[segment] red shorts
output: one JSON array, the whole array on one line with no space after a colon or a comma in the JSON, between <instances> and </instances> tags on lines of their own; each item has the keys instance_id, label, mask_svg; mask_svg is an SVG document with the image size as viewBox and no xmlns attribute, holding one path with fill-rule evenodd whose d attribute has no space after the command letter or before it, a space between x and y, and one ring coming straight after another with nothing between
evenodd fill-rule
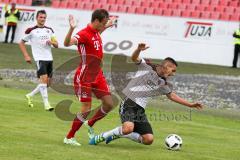
<instances>
[{"instance_id":1,"label":"red shorts","mask_svg":"<svg viewBox=\"0 0 240 160\"><path fill-rule=\"evenodd\" d=\"M92 92L93 92L95 96L99 99L104 96L109 95L111 95L107 82L102 72L102 70L99 70L98 74L95 74L96 76L95 80L91 82L87 81L83 77L83 73L79 67L76 71L74 78L74 88L76 96L78 97L79 101L84 102L91 102L92 98ZM93 79L92 77L88 79Z\"/></svg>"}]
</instances>

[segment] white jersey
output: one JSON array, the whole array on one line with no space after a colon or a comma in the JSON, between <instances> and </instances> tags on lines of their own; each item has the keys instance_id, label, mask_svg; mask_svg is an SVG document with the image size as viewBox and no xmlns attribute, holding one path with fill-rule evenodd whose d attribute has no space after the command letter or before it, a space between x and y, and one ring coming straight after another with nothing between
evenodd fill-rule
<instances>
[{"instance_id":1,"label":"white jersey","mask_svg":"<svg viewBox=\"0 0 240 160\"><path fill-rule=\"evenodd\" d=\"M25 36L21 39L26 42L28 42L29 41L31 45L32 53L34 60L37 61L41 60L48 61L52 61L53 59L51 49L51 45L48 45L47 42L49 39L50 41L52 37L55 37L54 32L51 28L45 26L43 27L33 26L35 27L29 28L25 31Z\"/></svg>"},{"instance_id":2,"label":"white jersey","mask_svg":"<svg viewBox=\"0 0 240 160\"><path fill-rule=\"evenodd\" d=\"M144 59L142 59L140 63L136 65L138 65L138 70L135 75L128 84L126 88L122 91L125 95L125 96L133 101L143 108L145 108L149 99L156 96L168 94L172 92L173 88L172 84L168 82L163 78L159 77L156 72L152 68L152 67L148 65Z\"/></svg>"}]
</instances>

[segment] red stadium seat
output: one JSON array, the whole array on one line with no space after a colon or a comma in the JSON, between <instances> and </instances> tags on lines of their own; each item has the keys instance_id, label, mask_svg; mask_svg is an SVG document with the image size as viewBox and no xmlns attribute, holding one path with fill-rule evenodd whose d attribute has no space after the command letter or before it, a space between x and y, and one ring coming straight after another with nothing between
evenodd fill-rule
<instances>
[{"instance_id":1,"label":"red stadium seat","mask_svg":"<svg viewBox=\"0 0 240 160\"><path fill-rule=\"evenodd\" d=\"M168 4L166 3L159 3L159 8L166 9L168 8Z\"/></svg>"},{"instance_id":2,"label":"red stadium seat","mask_svg":"<svg viewBox=\"0 0 240 160\"><path fill-rule=\"evenodd\" d=\"M186 4L179 4L178 7L178 9L183 10L184 10L188 7L187 6Z\"/></svg>"},{"instance_id":3,"label":"red stadium seat","mask_svg":"<svg viewBox=\"0 0 240 160\"><path fill-rule=\"evenodd\" d=\"M109 7L109 11L113 12L117 12L118 10L118 5L114 4L111 4Z\"/></svg>"},{"instance_id":4,"label":"red stadium seat","mask_svg":"<svg viewBox=\"0 0 240 160\"><path fill-rule=\"evenodd\" d=\"M182 0L173 0L173 3L176 3L181 4L182 2Z\"/></svg>"},{"instance_id":5,"label":"red stadium seat","mask_svg":"<svg viewBox=\"0 0 240 160\"><path fill-rule=\"evenodd\" d=\"M146 8L144 7L137 7L136 9L136 13L140 14L144 14L146 10Z\"/></svg>"},{"instance_id":6,"label":"red stadium seat","mask_svg":"<svg viewBox=\"0 0 240 160\"><path fill-rule=\"evenodd\" d=\"M110 4L116 4L116 0L108 0L107 2Z\"/></svg>"},{"instance_id":7,"label":"red stadium seat","mask_svg":"<svg viewBox=\"0 0 240 160\"><path fill-rule=\"evenodd\" d=\"M58 0L54 0L53 2L52 0L52 5L51 6L55 8L58 8L60 4L60 1Z\"/></svg>"},{"instance_id":8,"label":"red stadium seat","mask_svg":"<svg viewBox=\"0 0 240 160\"><path fill-rule=\"evenodd\" d=\"M145 13L146 14L154 14L154 9L152 8L146 8Z\"/></svg>"},{"instance_id":9,"label":"red stadium seat","mask_svg":"<svg viewBox=\"0 0 240 160\"><path fill-rule=\"evenodd\" d=\"M226 6L230 5L229 4L229 1L227 0L220 0L219 5Z\"/></svg>"},{"instance_id":10,"label":"red stadium seat","mask_svg":"<svg viewBox=\"0 0 240 160\"><path fill-rule=\"evenodd\" d=\"M86 4L82 2L78 2L76 8L80 9L84 9L85 5Z\"/></svg>"},{"instance_id":11,"label":"red stadium seat","mask_svg":"<svg viewBox=\"0 0 240 160\"><path fill-rule=\"evenodd\" d=\"M24 4L25 0L17 0L17 4Z\"/></svg>"},{"instance_id":12,"label":"red stadium seat","mask_svg":"<svg viewBox=\"0 0 240 160\"><path fill-rule=\"evenodd\" d=\"M206 10L206 6L204 5L198 5L196 8L197 11L205 11Z\"/></svg>"},{"instance_id":13,"label":"red stadium seat","mask_svg":"<svg viewBox=\"0 0 240 160\"><path fill-rule=\"evenodd\" d=\"M216 7L212 5L207 5L209 6L206 6L205 10L209 12L212 12L216 10Z\"/></svg>"},{"instance_id":14,"label":"red stadium seat","mask_svg":"<svg viewBox=\"0 0 240 160\"><path fill-rule=\"evenodd\" d=\"M190 17L191 13L191 12L187 10L183 10L185 11L182 11L181 16L184 17Z\"/></svg>"},{"instance_id":15,"label":"red stadium seat","mask_svg":"<svg viewBox=\"0 0 240 160\"><path fill-rule=\"evenodd\" d=\"M218 20L220 17L220 13L216 12L212 12L210 15L210 18L213 19Z\"/></svg>"},{"instance_id":16,"label":"red stadium seat","mask_svg":"<svg viewBox=\"0 0 240 160\"><path fill-rule=\"evenodd\" d=\"M133 0L133 4L132 2L133 6L137 7L140 6L141 6L142 2L141 0Z\"/></svg>"},{"instance_id":17,"label":"red stadium seat","mask_svg":"<svg viewBox=\"0 0 240 160\"><path fill-rule=\"evenodd\" d=\"M168 8L173 9L177 9L178 8L178 4L176 3L170 3L168 6Z\"/></svg>"},{"instance_id":18,"label":"red stadium seat","mask_svg":"<svg viewBox=\"0 0 240 160\"><path fill-rule=\"evenodd\" d=\"M151 7L155 8L159 8L160 4L160 2L154 1L156 2L152 2L152 6Z\"/></svg>"},{"instance_id":19,"label":"red stadium seat","mask_svg":"<svg viewBox=\"0 0 240 160\"><path fill-rule=\"evenodd\" d=\"M219 0L211 0L210 3L210 5L214 5L215 6L219 5Z\"/></svg>"},{"instance_id":20,"label":"red stadium seat","mask_svg":"<svg viewBox=\"0 0 240 160\"><path fill-rule=\"evenodd\" d=\"M225 12L230 13L228 14L233 14L235 9L235 7L228 6L227 8L226 6Z\"/></svg>"},{"instance_id":21,"label":"red stadium seat","mask_svg":"<svg viewBox=\"0 0 240 160\"><path fill-rule=\"evenodd\" d=\"M127 10L127 13L136 13L136 7L134 6L129 6Z\"/></svg>"},{"instance_id":22,"label":"red stadium seat","mask_svg":"<svg viewBox=\"0 0 240 160\"><path fill-rule=\"evenodd\" d=\"M173 3L173 0L164 0L164 2L169 4Z\"/></svg>"},{"instance_id":23,"label":"red stadium seat","mask_svg":"<svg viewBox=\"0 0 240 160\"><path fill-rule=\"evenodd\" d=\"M92 8L93 10L102 8L102 4L100 3L96 4L93 4Z\"/></svg>"},{"instance_id":24,"label":"red stadium seat","mask_svg":"<svg viewBox=\"0 0 240 160\"><path fill-rule=\"evenodd\" d=\"M230 16L230 20L235 21L240 21L240 13L239 15L235 14L236 15L232 15Z\"/></svg>"},{"instance_id":25,"label":"red stadium seat","mask_svg":"<svg viewBox=\"0 0 240 160\"><path fill-rule=\"evenodd\" d=\"M31 6L32 4L32 0L25 0L24 5L26 5Z\"/></svg>"},{"instance_id":26,"label":"red stadium seat","mask_svg":"<svg viewBox=\"0 0 240 160\"><path fill-rule=\"evenodd\" d=\"M162 9L158 8L155 8L153 14L156 15L162 15L162 11L163 13Z\"/></svg>"},{"instance_id":27,"label":"red stadium seat","mask_svg":"<svg viewBox=\"0 0 240 160\"><path fill-rule=\"evenodd\" d=\"M142 7L146 7L147 8L151 7L153 2L149 1L143 1L141 4Z\"/></svg>"},{"instance_id":28,"label":"red stadium seat","mask_svg":"<svg viewBox=\"0 0 240 160\"><path fill-rule=\"evenodd\" d=\"M195 4L188 4L186 8L187 10L191 11L195 11L196 9L196 8Z\"/></svg>"},{"instance_id":29,"label":"red stadium seat","mask_svg":"<svg viewBox=\"0 0 240 160\"><path fill-rule=\"evenodd\" d=\"M108 4L102 4L102 8L108 10L106 11L110 11L111 13L110 6L112 5ZM116 11L111 11L114 12L118 12ZM117 6L117 7L119 6L115 5L113 6Z\"/></svg>"},{"instance_id":30,"label":"red stadium seat","mask_svg":"<svg viewBox=\"0 0 240 160\"><path fill-rule=\"evenodd\" d=\"M205 5L209 5L210 4L210 0L201 0L201 4Z\"/></svg>"},{"instance_id":31,"label":"red stadium seat","mask_svg":"<svg viewBox=\"0 0 240 160\"><path fill-rule=\"evenodd\" d=\"M68 4L68 1L64 0L66 1L60 1L60 3L59 7L62 8L67 8Z\"/></svg>"},{"instance_id":32,"label":"red stadium seat","mask_svg":"<svg viewBox=\"0 0 240 160\"><path fill-rule=\"evenodd\" d=\"M181 15L181 10L175 9L177 10L173 10L172 16L180 17Z\"/></svg>"},{"instance_id":33,"label":"red stadium seat","mask_svg":"<svg viewBox=\"0 0 240 160\"><path fill-rule=\"evenodd\" d=\"M77 8L77 3L79 2L75 1L71 1L70 3L69 1L67 8Z\"/></svg>"},{"instance_id":34,"label":"red stadium seat","mask_svg":"<svg viewBox=\"0 0 240 160\"><path fill-rule=\"evenodd\" d=\"M82 9L88 10L92 10L93 8L93 4L91 3L85 3L84 8Z\"/></svg>"},{"instance_id":35,"label":"red stadium seat","mask_svg":"<svg viewBox=\"0 0 240 160\"><path fill-rule=\"evenodd\" d=\"M127 2L126 0L124 4L129 6L133 6L133 4L134 0L127 0Z\"/></svg>"},{"instance_id":36,"label":"red stadium seat","mask_svg":"<svg viewBox=\"0 0 240 160\"><path fill-rule=\"evenodd\" d=\"M228 21L230 17L230 15L225 13L223 13L220 15L220 19L223 20Z\"/></svg>"},{"instance_id":37,"label":"red stadium seat","mask_svg":"<svg viewBox=\"0 0 240 160\"><path fill-rule=\"evenodd\" d=\"M172 10L167 9L163 9L162 15L163 14L165 16L171 16L172 14Z\"/></svg>"},{"instance_id":38,"label":"red stadium seat","mask_svg":"<svg viewBox=\"0 0 240 160\"><path fill-rule=\"evenodd\" d=\"M101 1L97 0L92 0L91 3L96 4L103 3Z\"/></svg>"},{"instance_id":39,"label":"red stadium seat","mask_svg":"<svg viewBox=\"0 0 240 160\"><path fill-rule=\"evenodd\" d=\"M194 18L199 18L201 13L200 11L191 11L191 12L190 16Z\"/></svg>"},{"instance_id":40,"label":"red stadium seat","mask_svg":"<svg viewBox=\"0 0 240 160\"><path fill-rule=\"evenodd\" d=\"M191 2L191 0L182 0L182 3L190 4Z\"/></svg>"},{"instance_id":41,"label":"red stadium seat","mask_svg":"<svg viewBox=\"0 0 240 160\"><path fill-rule=\"evenodd\" d=\"M216 6L216 11L219 12L225 12L226 7L224 6Z\"/></svg>"},{"instance_id":42,"label":"red stadium seat","mask_svg":"<svg viewBox=\"0 0 240 160\"><path fill-rule=\"evenodd\" d=\"M238 0L232 0L231 2L230 0L229 6L236 7L240 7L240 1Z\"/></svg>"},{"instance_id":43,"label":"red stadium seat","mask_svg":"<svg viewBox=\"0 0 240 160\"><path fill-rule=\"evenodd\" d=\"M200 0L192 0L192 4L199 5L200 4ZM190 2L189 4L191 4Z\"/></svg>"},{"instance_id":44,"label":"red stadium seat","mask_svg":"<svg viewBox=\"0 0 240 160\"><path fill-rule=\"evenodd\" d=\"M202 12L201 14L201 18L208 19L210 18L210 12Z\"/></svg>"},{"instance_id":45,"label":"red stadium seat","mask_svg":"<svg viewBox=\"0 0 240 160\"><path fill-rule=\"evenodd\" d=\"M128 8L128 7L123 5L119 5L118 10L119 12L126 13Z\"/></svg>"},{"instance_id":46,"label":"red stadium seat","mask_svg":"<svg viewBox=\"0 0 240 160\"><path fill-rule=\"evenodd\" d=\"M125 4L125 0L116 0L116 4L122 5Z\"/></svg>"}]
</instances>

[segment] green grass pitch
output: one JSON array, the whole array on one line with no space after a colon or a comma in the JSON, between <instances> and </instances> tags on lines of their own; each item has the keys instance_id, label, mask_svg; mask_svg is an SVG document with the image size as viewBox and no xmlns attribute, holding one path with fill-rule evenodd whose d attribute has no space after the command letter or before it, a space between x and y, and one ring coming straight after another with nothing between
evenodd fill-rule
<instances>
[{"instance_id":1,"label":"green grass pitch","mask_svg":"<svg viewBox=\"0 0 240 160\"><path fill-rule=\"evenodd\" d=\"M63 139L71 125L71 121L63 121L57 118L54 112L48 112L44 111L42 101L40 95L34 96L34 108L28 108L24 95L36 85L30 84L22 84L22 82L11 82L0 79L0 115L1 119L0 124L0 160L59 160L88 160L92 159L105 160L136 160L154 160L158 159L165 160L184 160L188 159L197 160L239 160L240 150L240 111L235 111L221 110L205 108L203 111L190 110L183 106L169 102L163 102L159 99L155 99L153 103L150 103L147 112L148 116L156 114L156 118L151 120L154 133L154 144L147 146L135 143L127 139L119 139L107 145L103 143L96 146L92 146L88 145L87 129L83 126L76 136L77 140L83 145L80 147L69 146L63 144ZM35 65L29 65L24 62L23 58L16 45L0 44L0 68L10 68L14 69L21 68L33 69ZM185 63L180 63L179 73L189 73L193 74L198 73L210 73L228 75L239 75L240 72L226 67ZM118 113L118 106L110 114L94 126L96 133L108 130L120 125ZM181 136L183 140L183 148L179 151L170 151L165 148L164 144L164 140L167 134L175 133ZM50 90L49 97L50 101L53 106L65 99L70 99L74 101L70 111L75 114L79 109L80 104L73 95L63 95ZM55 66L59 65L66 60L78 54L72 51L58 49L54 50ZM111 57L107 55L105 58L106 66L109 66L108 61ZM98 101L94 101L94 106L97 106ZM159 115L165 115L165 117L159 117ZM176 119L177 115L180 119Z\"/></svg>"}]
</instances>

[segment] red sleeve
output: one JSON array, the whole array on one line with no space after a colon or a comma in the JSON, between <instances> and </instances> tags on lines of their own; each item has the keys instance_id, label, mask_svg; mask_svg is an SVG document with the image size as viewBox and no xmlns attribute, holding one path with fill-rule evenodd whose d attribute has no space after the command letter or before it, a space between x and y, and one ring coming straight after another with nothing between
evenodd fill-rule
<instances>
[{"instance_id":1,"label":"red sleeve","mask_svg":"<svg viewBox=\"0 0 240 160\"><path fill-rule=\"evenodd\" d=\"M76 38L79 45L80 44L86 43L87 39L86 41L86 33L85 35L83 31L78 32L75 36L74 34L74 38Z\"/></svg>"}]
</instances>

